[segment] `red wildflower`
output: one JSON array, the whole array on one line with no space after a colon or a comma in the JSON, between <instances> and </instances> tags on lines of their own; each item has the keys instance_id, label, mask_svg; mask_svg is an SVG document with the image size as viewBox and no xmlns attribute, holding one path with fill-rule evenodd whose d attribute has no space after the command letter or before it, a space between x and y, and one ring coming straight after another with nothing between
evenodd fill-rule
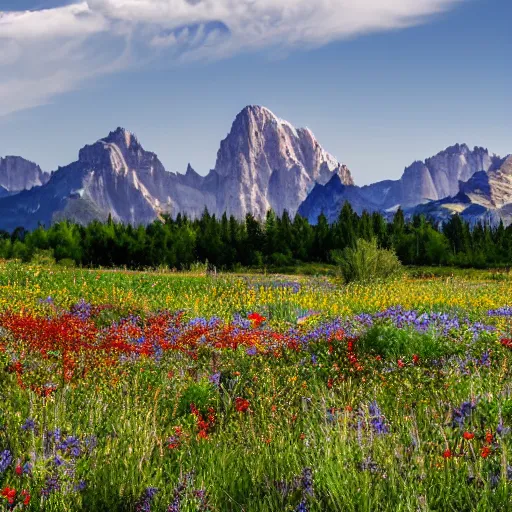
<instances>
[{"instance_id":1,"label":"red wildflower","mask_svg":"<svg viewBox=\"0 0 512 512\"><path fill-rule=\"evenodd\" d=\"M259 327L262 323L266 321L266 317L263 316L258 313L254 312L248 315L248 319L251 320L253 327Z\"/></svg>"},{"instance_id":2,"label":"red wildflower","mask_svg":"<svg viewBox=\"0 0 512 512\"><path fill-rule=\"evenodd\" d=\"M206 421L202 414L193 403L190 406L191 412L196 418L196 423L199 430L198 434L198 438L208 439L208 431L214 426L215 420L215 411L212 407L208 409L208 418Z\"/></svg>"},{"instance_id":3,"label":"red wildflower","mask_svg":"<svg viewBox=\"0 0 512 512\"><path fill-rule=\"evenodd\" d=\"M170 450L174 450L179 448L181 444L181 439L183 432L182 433L182 428L178 426L174 426L174 436L171 436L168 441L168 447Z\"/></svg>"},{"instance_id":4,"label":"red wildflower","mask_svg":"<svg viewBox=\"0 0 512 512\"><path fill-rule=\"evenodd\" d=\"M443 453L444 454L442 454L445 459L448 459L452 457L452 453L450 449L446 449Z\"/></svg>"},{"instance_id":5,"label":"red wildflower","mask_svg":"<svg viewBox=\"0 0 512 512\"><path fill-rule=\"evenodd\" d=\"M493 436L491 432L489 431L487 431L485 438L486 442L488 443L492 443L493 439Z\"/></svg>"},{"instance_id":6,"label":"red wildflower","mask_svg":"<svg viewBox=\"0 0 512 512\"><path fill-rule=\"evenodd\" d=\"M23 470L22 466L18 464L15 469L15 473L18 475L22 475L23 474Z\"/></svg>"},{"instance_id":7,"label":"red wildflower","mask_svg":"<svg viewBox=\"0 0 512 512\"><path fill-rule=\"evenodd\" d=\"M23 490L21 494L24 499L23 500L23 504L24 506L28 506L30 502L31 498L31 497L28 491L24 490Z\"/></svg>"},{"instance_id":8,"label":"red wildflower","mask_svg":"<svg viewBox=\"0 0 512 512\"><path fill-rule=\"evenodd\" d=\"M203 439L208 439L208 434L206 430L203 429L198 432L198 438Z\"/></svg>"},{"instance_id":9,"label":"red wildflower","mask_svg":"<svg viewBox=\"0 0 512 512\"><path fill-rule=\"evenodd\" d=\"M14 488L5 487L2 491L1 495L6 498L9 504L13 504L15 500L17 492Z\"/></svg>"},{"instance_id":10,"label":"red wildflower","mask_svg":"<svg viewBox=\"0 0 512 512\"><path fill-rule=\"evenodd\" d=\"M482 458L486 458L490 455L492 451L490 447L486 446L484 446L481 451L481 456Z\"/></svg>"},{"instance_id":11,"label":"red wildflower","mask_svg":"<svg viewBox=\"0 0 512 512\"><path fill-rule=\"evenodd\" d=\"M240 397L235 398L235 407L238 412L245 412L249 409L250 403L248 400Z\"/></svg>"},{"instance_id":12,"label":"red wildflower","mask_svg":"<svg viewBox=\"0 0 512 512\"><path fill-rule=\"evenodd\" d=\"M507 348L512 349L512 339L504 338L499 342L503 345L503 346Z\"/></svg>"},{"instance_id":13,"label":"red wildflower","mask_svg":"<svg viewBox=\"0 0 512 512\"><path fill-rule=\"evenodd\" d=\"M470 432L464 432L463 436L465 440L472 440L475 436L475 434Z\"/></svg>"},{"instance_id":14,"label":"red wildflower","mask_svg":"<svg viewBox=\"0 0 512 512\"><path fill-rule=\"evenodd\" d=\"M399 368L403 368L405 365L405 363L400 359L398 359L397 362L397 364Z\"/></svg>"},{"instance_id":15,"label":"red wildflower","mask_svg":"<svg viewBox=\"0 0 512 512\"><path fill-rule=\"evenodd\" d=\"M412 358L413 364L418 364L419 360L419 356L415 354L414 354Z\"/></svg>"}]
</instances>

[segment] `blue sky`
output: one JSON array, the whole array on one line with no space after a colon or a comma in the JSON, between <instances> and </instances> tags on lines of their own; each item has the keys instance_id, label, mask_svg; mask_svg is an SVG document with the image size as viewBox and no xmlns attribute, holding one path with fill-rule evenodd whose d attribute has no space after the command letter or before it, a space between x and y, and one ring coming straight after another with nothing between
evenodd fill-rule
<instances>
[{"instance_id":1,"label":"blue sky","mask_svg":"<svg viewBox=\"0 0 512 512\"><path fill-rule=\"evenodd\" d=\"M247 104L262 104L297 126L309 126L324 147L350 168L358 185L400 176L405 166L457 142L483 146L501 155L512 153L512 37L510 29L512 2L507 0L318 0L313 10L311 0L93 0L77 2L50 0L0 0L0 99L0 155L18 154L39 163L46 171L76 160L79 148L102 137L119 125L135 132L145 149L156 152L168 170L184 172L188 162L203 175L214 166L220 140L225 137L236 114ZM19 14L24 9L35 10L27 14Z\"/></svg>"}]
</instances>

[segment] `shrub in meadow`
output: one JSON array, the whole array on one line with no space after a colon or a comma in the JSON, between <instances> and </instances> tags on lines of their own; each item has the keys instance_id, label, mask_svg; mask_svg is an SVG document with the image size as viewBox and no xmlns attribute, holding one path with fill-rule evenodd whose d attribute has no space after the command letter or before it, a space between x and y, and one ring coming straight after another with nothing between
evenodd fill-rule
<instances>
[{"instance_id":1,"label":"shrub in meadow","mask_svg":"<svg viewBox=\"0 0 512 512\"><path fill-rule=\"evenodd\" d=\"M369 241L362 239L358 239L354 248L348 247L342 251L336 251L332 253L332 259L338 266L341 275L346 283L355 282L366 282L378 279L386 279L398 276L402 271L402 266L394 251L385 249L379 248L375 239Z\"/></svg>"}]
</instances>

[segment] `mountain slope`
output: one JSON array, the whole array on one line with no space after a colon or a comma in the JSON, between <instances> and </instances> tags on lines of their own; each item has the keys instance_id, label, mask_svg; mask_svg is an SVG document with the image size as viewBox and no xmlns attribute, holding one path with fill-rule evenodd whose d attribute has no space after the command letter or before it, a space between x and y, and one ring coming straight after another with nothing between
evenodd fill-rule
<instances>
[{"instance_id":1,"label":"mountain slope","mask_svg":"<svg viewBox=\"0 0 512 512\"><path fill-rule=\"evenodd\" d=\"M296 130L291 124L281 120L264 107L246 107L236 118L229 134L220 146L215 167L207 176L201 176L189 165L185 174L168 173L155 154L144 150L135 136L122 128L117 129L104 138L81 149L77 161L59 169L50 176L44 175L36 165L19 158L3 160L4 182L0 171L0 185L6 183L4 195L19 191L14 197L3 197L0 187L0 228L12 230L19 225L31 230L40 223L48 225L57 220L66 218L84 224L94 219L106 220L110 214L114 220L136 225L149 223L165 213L176 215L180 212L196 218L207 208L212 213L221 215L225 212L242 218L247 212L262 218L270 207L281 213L286 209L293 215L316 183L325 183L335 174L346 183L352 183L350 172L322 148L308 129Z\"/></svg>"},{"instance_id":2,"label":"mountain slope","mask_svg":"<svg viewBox=\"0 0 512 512\"><path fill-rule=\"evenodd\" d=\"M17 156L7 156L0 159L0 187L10 193L15 193L45 184L49 180L50 175L42 171L39 166L34 163Z\"/></svg>"},{"instance_id":3,"label":"mountain slope","mask_svg":"<svg viewBox=\"0 0 512 512\"><path fill-rule=\"evenodd\" d=\"M286 209L293 215L316 183L324 184L335 174L339 175L342 181L347 184L353 183L349 170L323 149L309 129L296 129L289 123L280 119L265 107L248 106L238 114L227 137L221 143L215 168L206 179L205 189L217 196L216 213L220 214L224 212L240 217L249 212L262 218L270 207L280 214Z\"/></svg>"},{"instance_id":4,"label":"mountain slope","mask_svg":"<svg viewBox=\"0 0 512 512\"><path fill-rule=\"evenodd\" d=\"M345 187L341 190L337 187L327 186L316 191L314 199L308 198L299 208L299 213L315 223L319 209L318 204L323 205L324 211L330 222L335 221L345 201L352 202L355 210L360 212L365 209L369 211L394 211L400 206L404 208L410 208L426 202L440 200L457 194L459 189L459 183L467 180L477 172L491 170L499 165L500 159L490 154L487 149L476 147L471 151L466 144L457 144L422 162L418 161L407 167L399 180L388 180L361 187Z\"/></svg>"},{"instance_id":5,"label":"mountain slope","mask_svg":"<svg viewBox=\"0 0 512 512\"><path fill-rule=\"evenodd\" d=\"M449 219L455 213L459 214L472 225L481 222L496 224L501 220L507 225L512 222L512 155L504 159L494 162L493 167L488 172L483 171L477 172L467 181L459 183L459 191L455 196L438 201L435 201L406 210L406 214L422 213L437 222L443 222Z\"/></svg>"},{"instance_id":6,"label":"mountain slope","mask_svg":"<svg viewBox=\"0 0 512 512\"><path fill-rule=\"evenodd\" d=\"M119 128L103 139L81 149L77 161L54 172L45 185L0 200L0 224L3 229L13 229L20 225L32 230L39 222L49 226L53 221L65 218L85 224L95 219L106 220L110 214L114 220L135 224L146 224L156 219L163 213L177 214L180 210L199 215L207 205L214 206L214 200L187 184L191 176L168 173L155 154L144 150L136 138L129 131Z\"/></svg>"}]
</instances>

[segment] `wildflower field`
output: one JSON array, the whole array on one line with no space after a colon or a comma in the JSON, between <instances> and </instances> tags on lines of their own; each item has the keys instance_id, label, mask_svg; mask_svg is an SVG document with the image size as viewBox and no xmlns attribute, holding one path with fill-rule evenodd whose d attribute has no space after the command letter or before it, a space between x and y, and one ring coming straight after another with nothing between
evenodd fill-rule
<instances>
[{"instance_id":1,"label":"wildflower field","mask_svg":"<svg viewBox=\"0 0 512 512\"><path fill-rule=\"evenodd\" d=\"M384 283L342 285L331 279L307 277L170 274L78 270L5 263L0 265L0 510L91 511L507 511L512 509L512 278L484 273L459 278L402 279Z\"/></svg>"}]
</instances>

